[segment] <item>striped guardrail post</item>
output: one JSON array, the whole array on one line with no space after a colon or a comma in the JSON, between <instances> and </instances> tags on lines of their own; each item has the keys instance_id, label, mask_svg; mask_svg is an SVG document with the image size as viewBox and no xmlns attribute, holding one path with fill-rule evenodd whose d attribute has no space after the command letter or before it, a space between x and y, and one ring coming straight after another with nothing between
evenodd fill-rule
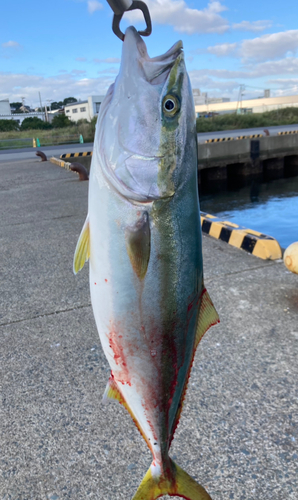
<instances>
[{"instance_id":1,"label":"striped guardrail post","mask_svg":"<svg viewBox=\"0 0 298 500\"><path fill-rule=\"evenodd\" d=\"M81 157L85 157L92 156L92 151L87 151L87 152L69 153L67 153L60 155L60 159L64 160L65 159Z\"/></svg>"},{"instance_id":2,"label":"striped guardrail post","mask_svg":"<svg viewBox=\"0 0 298 500\"><path fill-rule=\"evenodd\" d=\"M220 219L213 215L201 212L201 224L203 233L207 234L215 238L225 242L233 246L244 250L259 258L263 259L276 260L282 258L282 250L277 240L272 237L263 234L254 230L248 229L231 222Z\"/></svg>"}]
</instances>

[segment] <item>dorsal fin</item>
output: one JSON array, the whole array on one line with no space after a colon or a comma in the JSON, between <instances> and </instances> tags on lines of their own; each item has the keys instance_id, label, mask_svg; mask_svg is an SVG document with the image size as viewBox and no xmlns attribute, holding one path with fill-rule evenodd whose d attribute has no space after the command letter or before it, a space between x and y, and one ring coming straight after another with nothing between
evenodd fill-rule
<instances>
[{"instance_id":1,"label":"dorsal fin","mask_svg":"<svg viewBox=\"0 0 298 500\"><path fill-rule=\"evenodd\" d=\"M134 271L140 280L144 279L146 274L150 256L150 235L149 216L147 212L143 212L142 217L137 221L135 225L131 227L127 227L125 231L126 244L127 252L129 257Z\"/></svg>"},{"instance_id":2,"label":"dorsal fin","mask_svg":"<svg viewBox=\"0 0 298 500\"><path fill-rule=\"evenodd\" d=\"M74 274L77 274L83 267L85 263L89 259L90 255L90 241L89 220L89 216L87 216L76 246L75 252L74 256L73 267Z\"/></svg>"}]
</instances>

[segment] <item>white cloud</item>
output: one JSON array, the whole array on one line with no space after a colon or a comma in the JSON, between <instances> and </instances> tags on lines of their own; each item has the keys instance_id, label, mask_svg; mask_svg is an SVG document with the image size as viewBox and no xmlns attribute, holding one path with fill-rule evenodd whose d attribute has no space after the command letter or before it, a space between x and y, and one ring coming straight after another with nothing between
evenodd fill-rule
<instances>
[{"instance_id":1,"label":"white cloud","mask_svg":"<svg viewBox=\"0 0 298 500\"><path fill-rule=\"evenodd\" d=\"M241 45L241 54L244 59L247 60L251 59L257 61L264 61L267 59L276 59L285 56L288 52L296 53L298 46L298 30L291 30L287 31L266 35L250 40L244 40Z\"/></svg>"},{"instance_id":2,"label":"white cloud","mask_svg":"<svg viewBox=\"0 0 298 500\"><path fill-rule=\"evenodd\" d=\"M2 47L5 48L16 48L16 49L21 47L21 46L18 42L14 41L7 41L9 42L2 43Z\"/></svg>"},{"instance_id":3,"label":"white cloud","mask_svg":"<svg viewBox=\"0 0 298 500\"><path fill-rule=\"evenodd\" d=\"M184 0L148 0L147 3L153 23L171 25L176 31L189 34L198 33L223 33L227 31L229 27L228 21L219 14L227 9L218 0L211 0L207 7L201 10L189 8ZM139 10L129 11L124 15L132 22L136 22L143 21L143 15Z\"/></svg>"},{"instance_id":4,"label":"white cloud","mask_svg":"<svg viewBox=\"0 0 298 500\"><path fill-rule=\"evenodd\" d=\"M234 30L247 31L257 32L262 31L271 27L272 26L272 22L268 20L262 20L264 21L259 20L261 21L252 21L254 22L247 21L243 21L239 23L235 23L231 26Z\"/></svg>"},{"instance_id":5,"label":"white cloud","mask_svg":"<svg viewBox=\"0 0 298 500\"><path fill-rule=\"evenodd\" d=\"M253 65L255 64L245 65L252 77L260 77L272 75L278 75L291 74L298 75L298 59L294 57L289 57L276 61L267 61Z\"/></svg>"},{"instance_id":6,"label":"white cloud","mask_svg":"<svg viewBox=\"0 0 298 500\"><path fill-rule=\"evenodd\" d=\"M87 60L87 58L83 57L79 57L75 58L76 61L81 62L86 62Z\"/></svg>"},{"instance_id":7,"label":"white cloud","mask_svg":"<svg viewBox=\"0 0 298 500\"><path fill-rule=\"evenodd\" d=\"M298 85L298 78L283 79L279 78L281 79L276 79L268 80L269 83L279 85L282 87L286 88L296 86Z\"/></svg>"},{"instance_id":8,"label":"white cloud","mask_svg":"<svg viewBox=\"0 0 298 500\"><path fill-rule=\"evenodd\" d=\"M96 11L101 10L103 7L103 5L99 2L96 0L88 0L87 4L88 6L88 11L91 15L92 14Z\"/></svg>"},{"instance_id":9,"label":"white cloud","mask_svg":"<svg viewBox=\"0 0 298 500\"><path fill-rule=\"evenodd\" d=\"M115 79L107 75L96 78L88 78L78 79L75 75L69 74L63 74L46 78L39 75L15 74L0 72L1 87L0 88L0 99L9 98L10 102L19 101L23 95L29 105L39 105L39 99L38 92L41 91L42 100L51 99L55 101L59 101L70 95L81 99L85 99L91 95L104 95L110 85Z\"/></svg>"},{"instance_id":10,"label":"white cloud","mask_svg":"<svg viewBox=\"0 0 298 500\"><path fill-rule=\"evenodd\" d=\"M223 43L225 44L220 44L213 46L211 46L207 48L207 52L208 52L217 56L218 57L232 56L236 54L237 44L238 43Z\"/></svg>"},{"instance_id":11,"label":"white cloud","mask_svg":"<svg viewBox=\"0 0 298 500\"><path fill-rule=\"evenodd\" d=\"M210 46L206 49L197 49L194 53L205 53L207 52L215 55L218 57L241 57L244 62L248 63L249 61L260 62L270 60L278 59L285 56L291 56L286 59L290 59L297 52L298 46L298 30L290 30L288 31L265 35L252 39L246 39L238 43L226 43Z\"/></svg>"},{"instance_id":12,"label":"white cloud","mask_svg":"<svg viewBox=\"0 0 298 500\"><path fill-rule=\"evenodd\" d=\"M92 60L96 63L101 63L114 64L122 62L120 58L116 58L112 57L110 58L102 59L98 59L96 58Z\"/></svg>"},{"instance_id":13,"label":"white cloud","mask_svg":"<svg viewBox=\"0 0 298 500\"><path fill-rule=\"evenodd\" d=\"M199 71L194 70L189 72L191 83L193 88L201 88L213 91L214 92L220 91L222 97L222 93L231 93L235 89L239 88L239 81L221 81L215 80L206 75L206 71L204 75Z\"/></svg>"},{"instance_id":14,"label":"white cloud","mask_svg":"<svg viewBox=\"0 0 298 500\"><path fill-rule=\"evenodd\" d=\"M86 73L86 71L84 70L73 69L71 72L72 74L77 75L77 76L82 75Z\"/></svg>"}]
</instances>

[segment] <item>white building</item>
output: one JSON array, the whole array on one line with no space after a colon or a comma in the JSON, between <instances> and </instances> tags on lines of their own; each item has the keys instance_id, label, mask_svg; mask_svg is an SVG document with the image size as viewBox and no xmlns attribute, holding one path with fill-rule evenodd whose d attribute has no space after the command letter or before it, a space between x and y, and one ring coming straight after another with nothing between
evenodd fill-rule
<instances>
[{"instance_id":1,"label":"white building","mask_svg":"<svg viewBox=\"0 0 298 500\"><path fill-rule=\"evenodd\" d=\"M11 115L11 110L10 106L9 99L3 99L5 100L0 100L0 119L4 119L3 118L1 115Z\"/></svg>"},{"instance_id":2,"label":"white building","mask_svg":"<svg viewBox=\"0 0 298 500\"><path fill-rule=\"evenodd\" d=\"M54 117L59 115L60 114L64 114L64 110L62 109L56 109L58 110L53 110L47 111L48 121L50 123L52 123Z\"/></svg>"},{"instance_id":3,"label":"white building","mask_svg":"<svg viewBox=\"0 0 298 500\"><path fill-rule=\"evenodd\" d=\"M263 97L255 99L242 100L241 102L237 101L227 102L207 102L199 105L195 105L195 109L197 114L203 115L207 113L217 113L221 114L226 113L233 113L237 112L242 113L262 113L268 111L289 107L298 107L298 95L291 96L269 97Z\"/></svg>"},{"instance_id":4,"label":"white building","mask_svg":"<svg viewBox=\"0 0 298 500\"><path fill-rule=\"evenodd\" d=\"M74 103L67 104L64 109L65 115L72 121L76 122L81 119L85 119L90 122L93 117L98 115L101 104L105 96L90 96L86 101L82 101Z\"/></svg>"}]
</instances>

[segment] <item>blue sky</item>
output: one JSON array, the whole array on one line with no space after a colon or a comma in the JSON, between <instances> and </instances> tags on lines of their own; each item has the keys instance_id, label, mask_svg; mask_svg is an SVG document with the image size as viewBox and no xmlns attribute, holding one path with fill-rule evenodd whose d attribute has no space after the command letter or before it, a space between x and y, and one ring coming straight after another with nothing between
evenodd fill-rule
<instances>
[{"instance_id":1,"label":"blue sky","mask_svg":"<svg viewBox=\"0 0 298 500\"><path fill-rule=\"evenodd\" d=\"M183 40L186 61L193 88L199 88L210 96L237 98L240 84L245 84L245 97L262 96L264 88L270 88L272 95L298 94L298 0L285 0L282 4L276 0L241 2L234 0L209 1L185 0L146 0L152 16L153 34L145 39L151 58L166 51L179 39ZM2 17L0 37L0 99L9 98L11 102L18 101L24 95L26 104L38 106L38 91L42 96L42 100L60 100L71 95L82 100L93 94L104 94L117 75L122 43L111 31L112 11L105 0L53 0L49 2L38 2L34 0L15 0L4 4L1 9ZM143 24L137 11L126 14L122 24L123 31L130 23L141 29Z\"/></svg>"}]
</instances>

